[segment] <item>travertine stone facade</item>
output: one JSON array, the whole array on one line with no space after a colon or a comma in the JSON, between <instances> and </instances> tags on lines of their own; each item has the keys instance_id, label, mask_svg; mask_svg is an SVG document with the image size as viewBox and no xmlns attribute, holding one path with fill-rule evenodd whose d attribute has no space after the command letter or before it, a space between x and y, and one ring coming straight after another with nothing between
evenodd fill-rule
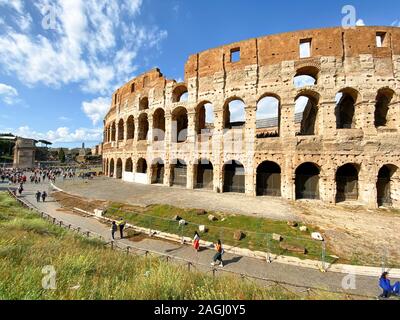
<instances>
[{"instance_id":1,"label":"travertine stone facade","mask_svg":"<svg viewBox=\"0 0 400 320\"><path fill-rule=\"evenodd\" d=\"M384 27L358 27L354 29L331 28L274 35L231 44L192 55L186 63L184 84L165 79L157 68L132 80L114 93L111 108L105 119L103 154L105 173L110 176L140 183L160 183L166 186L177 185L193 188L211 188L216 192L244 192L250 196L262 195L279 196L288 199L320 199L329 203L344 201L356 201L372 208L382 205L400 207L400 103L399 99L400 81L400 29ZM276 135L259 138L256 118L258 103L263 97L273 97L279 100ZM229 102L239 100L245 104L245 124L236 125L229 121ZM302 95L309 101L302 115L301 123L296 123L296 99ZM294 85L295 76L310 76L317 80L315 84L299 88ZM213 106L214 124L205 123L203 106L206 102ZM310 56L301 58L300 44L309 44ZM187 99L180 98L187 92Z\"/></svg>"},{"instance_id":2,"label":"travertine stone facade","mask_svg":"<svg viewBox=\"0 0 400 320\"><path fill-rule=\"evenodd\" d=\"M13 164L14 168L18 168L22 169L33 168L35 167L35 159L36 141L31 139L16 138L16 143L14 149L14 160Z\"/></svg>"}]
</instances>

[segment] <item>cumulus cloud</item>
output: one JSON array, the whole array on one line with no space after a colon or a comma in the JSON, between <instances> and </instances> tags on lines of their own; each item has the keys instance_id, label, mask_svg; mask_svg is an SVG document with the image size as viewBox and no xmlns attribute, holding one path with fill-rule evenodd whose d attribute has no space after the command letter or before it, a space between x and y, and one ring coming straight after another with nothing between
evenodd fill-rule
<instances>
[{"instance_id":1,"label":"cumulus cloud","mask_svg":"<svg viewBox=\"0 0 400 320\"><path fill-rule=\"evenodd\" d=\"M99 97L99 98L93 100L88 102L83 102L82 105L82 109L85 114L92 120L93 124L94 125L95 125L104 118L110 106L110 99L108 98Z\"/></svg>"},{"instance_id":2,"label":"cumulus cloud","mask_svg":"<svg viewBox=\"0 0 400 320\"><path fill-rule=\"evenodd\" d=\"M19 80L29 86L40 84L56 88L73 83L79 84L84 92L108 95L120 84L130 78L137 69L138 62L136 60L142 50L157 48L162 40L167 37L167 33L154 25L146 26L138 24L136 17L140 12L142 0L38 0L30 10L36 10L35 14L50 19L54 16L52 27L48 30L42 29L42 21L35 21L37 33L32 35L31 30L32 18L25 8L21 0L0 0L0 6L8 6L20 15L18 26L8 25L0 35L0 67L9 74L15 74ZM130 24L125 23L130 20Z\"/></svg>"},{"instance_id":3,"label":"cumulus cloud","mask_svg":"<svg viewBox=\"0 0 400 320\"><path fill-rule=\"evenodd\" d=\"M4 84L0 83L0 99L5 103L9 105L16 104L14 103L18 102L18 92L14 87Z\"/></svg>"},{"instance_id":4,"label":"cumulus cloud","mask_svg":"<svg viewBox=\"0 0 400 320\"><path fill-rule=\"evenodd\" d=\"M8 132L13 132L14 135L23 137L28 138L32 138L38 140L45 140L49 141L53 143L61 143L88 142L98 142L102 141L103 136L103 128L95 128L91 129L83 128L77 129L73 131L67 127L61 127L55 130L51 130L47 132L38 132L32 129L28 126L24 126L15 130L11 129L7 129Z\"/></svg>"},{"instance_id":5,"label":"cumulus cloud","mask_svg":"<svg viewBox=\"0 0 400 320\"><path fill-rule=\"evenodd\" d=\"M356 26L365 26L366 25L363 19L358 19L356 23Z\"/></svg>"}]
</instances>

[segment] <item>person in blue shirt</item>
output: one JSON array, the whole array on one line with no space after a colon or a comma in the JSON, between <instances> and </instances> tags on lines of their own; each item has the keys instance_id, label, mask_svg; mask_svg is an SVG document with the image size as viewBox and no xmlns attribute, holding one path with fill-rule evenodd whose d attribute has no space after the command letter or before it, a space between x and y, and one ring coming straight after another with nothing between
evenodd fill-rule
<instances>
[{"instance_id":1,"label":"person in blue shirt","mask_svg":"<svg viewBox=\"0 0 400 320\"><path fill-rule=\"evenodd\" d=\"M379 284L383 291L383 294L380 296L383 298L389 298L392 294L400 296L400 282L395 283L394 286L392 286L389 278L389 274L388 272L384 272L381 277L380 280Z\"/></svg>"}]
</instances>

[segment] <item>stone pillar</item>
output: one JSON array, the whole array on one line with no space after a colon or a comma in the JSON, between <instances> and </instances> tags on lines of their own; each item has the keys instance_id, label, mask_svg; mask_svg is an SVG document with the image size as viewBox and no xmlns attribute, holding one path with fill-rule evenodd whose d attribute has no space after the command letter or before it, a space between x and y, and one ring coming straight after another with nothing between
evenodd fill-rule
<instances>
[{"instance_id":1,"label":"stone pillar","mask_svg":"<svg viewBox=\"0 0 400 320\"><path fill-rule=\"evenodd\" d=\"M400 129L400 101L396 100L398 101L393 101L393 102L389 104L389 108L387 120L387 127L398 130ZM395 99L395 97L392 98Z\"/></svg>"},{"instance_id":2,"label":"stone pillar","mask_svg":"<svg viewBox=\"0 0 400 320\"><path fill-rule=\"evenodd\" d=\"M245 191L246 195L251 196L256 196L256 185L254 171L254 158L256 146L256 121L257 105L257 101L248 102L246 109L246 123L244 137L245 140L243 144L244 152L246 158L244 162L245 170L246 174L245 181Z\"/></svg>"},{"instance_id":3,"label":"stone pillar","mask_svg":"<svg viewBox=\"0 0 400 320\"><path fill-rule=\"evenodd\" d=\"M171 187L171 165L169 161L165 163L164 170L164 185L168 187Z\"/></svg>"},{"instance_id":4,"label":"stone pillar","mask_svg":"<svg viewBox=\"0 0 400 320\"><path fill-rule=\"evenodd\" d=\"M361 121L359 126L363 129L365 135L375 135L377 134L377 130L375 126L375 116L376 100L376 96L375 94L373 95L368 95L364 96L364 100L358 108L358 104L356 108L356 109L360 116L361 115Z\"/></svg>"},{"instance_id":5,"label":"stone pillar","mask_svg":"<svg viewBox=\"0 0 400 320\"><path fill-rule=\"evenodd\" d=\"M128 122L127 118L124 122L124 142L126 143L128 139L127 140L128 134Z\"/></svg>"},{"instance_id":6,"label":"stone pillar","mask_svg":"<svg viewBox=\"0 0 400 320\"><path fill-rule=\"evenodd\" d=\"M187 189L193 190L195 187L194 173L195 165L194 167L193 163L189 163L188 165L187 163Z\"/></svg>"},{"instance_id":7,"label":"stone pillar","mask_svg":"<svg viewBox=\"0 0 400 320\"><path fill-rule=\"evenodd\" d=\"M196 112L188 112L188 131L187 142L191 144L192 146L195 143L197 134L196 133L195 128Z\"/></svg>"},{"instance_id":8,"label":"stone pillar","mask_svg":"<svg viewBox=\"0 0 400 320\"><path fill-rule=\"evenodd\" d=\"M293 102L285 101L281 103L281 111L280 130L280 134L282 138L293 137L295 137L296 132L295 131L295 103Z\"/></svg>"},{"instance_id":9,"label":"stone pillar","mask_svg":"<svg viewBox=\"0 0 400 320\"><path fill-rule=\"evenodd\" d=\"M139 140L139 130L140 132L139 123L139 117L135 117L134 120L135 127L134 138L133 140L136 142L140 141Z\"/></svg>"},{"instance_id":10,"label":"stone pillar","mask_svg":"<svg viewBox=\"0 0 400 320\"><path fill-rule=\"evenodd\" d=\"M373 159L369 163L363 166L359 174L359 200L365 204L366 204L368 208L372 209L376 209L378 207L377 200L377 178L378 174L375 167Z\"/></svg>"},{"instance_id":11,"label":"stone pillar","mask_svg":"<svg viewBox=\"0 0 400 320\"><path fill-rule=\"evenodd\" d=\"M337 129L335 110L336 108L336 101L328 100L324 100L326 101L321 101L319 107L319 113L321 117L319 122L320 126L318 131L320 135L321 135L327 138L333 138Z\"/></svg>"},{"instance_id":12,"label":"stone pillar","mask_svg":"<svg viewBox=\"0 0 400 320\"><path fill-rule=\"evenodd\" d=\"M153 131L153 115L151 114L149 115L148 116L148 126L149 128L148 133L148 137L147 141L151 144L154 142Z\"/></svg>"},{"instance_id":13,"label":"stone pillar","mask_svg":"<svg viewBox=\"0 0 400 320\"><path fill-rule=\"evenodd\" d=\"M336 182L335 175L336 175L334 170L326 170L324 174L320 176L320 199L325 202L332 204L336 204Z\"/></svg>"}]
</instances>

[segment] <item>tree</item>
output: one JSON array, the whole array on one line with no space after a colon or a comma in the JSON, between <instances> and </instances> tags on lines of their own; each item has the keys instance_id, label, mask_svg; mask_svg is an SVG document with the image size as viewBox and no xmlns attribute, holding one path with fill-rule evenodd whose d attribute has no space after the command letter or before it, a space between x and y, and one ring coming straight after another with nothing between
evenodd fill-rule
<instances>
[{"instance_id":1,"label":"tree","mask_svg":"<svg viewBox=\"0 0 400 320\"><path fill-rule=\"evenodd\" d=\"M59 156L59 160L61 163L65 163L66 159L65 153L63 149L61 148L59 152L58 158Z\"/></svg>"}]
</instances>

